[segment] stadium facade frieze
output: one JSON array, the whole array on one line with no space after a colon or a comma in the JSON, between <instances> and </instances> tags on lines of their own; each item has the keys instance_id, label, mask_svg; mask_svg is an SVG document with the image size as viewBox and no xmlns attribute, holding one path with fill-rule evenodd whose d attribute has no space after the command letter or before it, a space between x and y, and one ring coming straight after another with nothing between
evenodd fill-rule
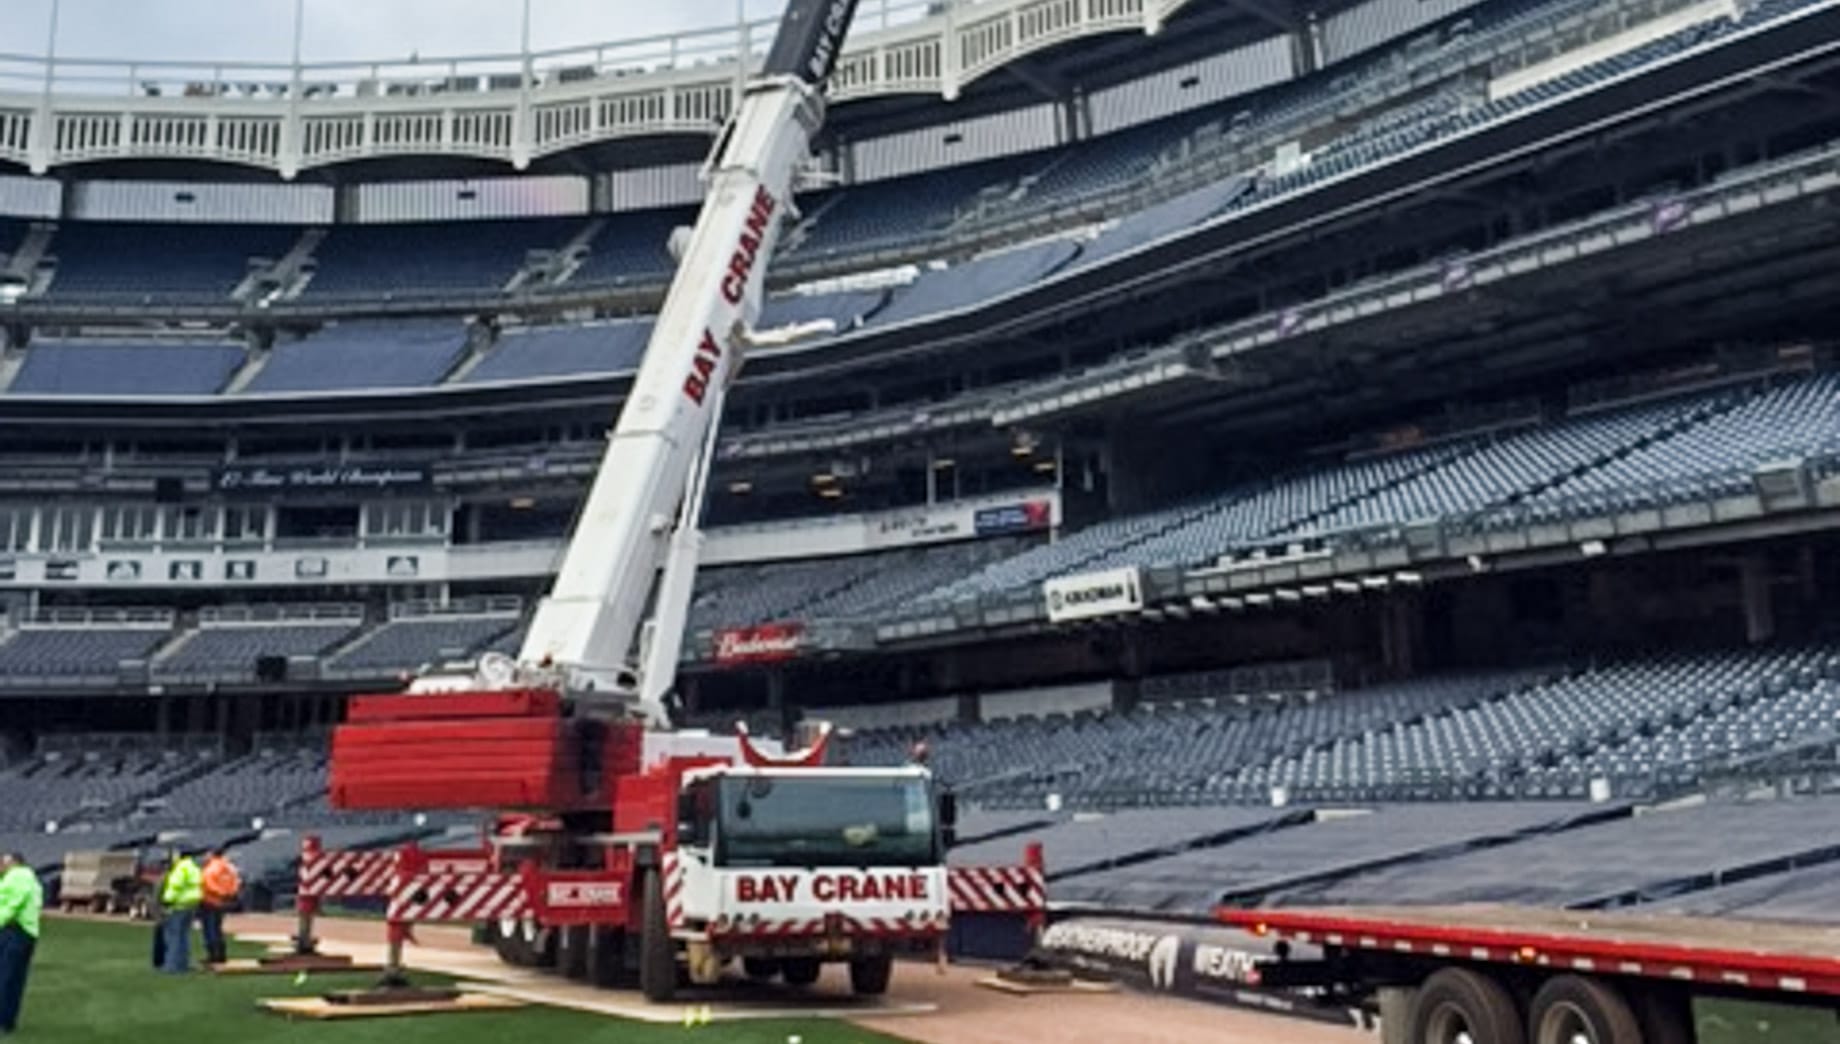
<instances>
[{"instance_id":1,"label":"stadium facade frieze","mask_svg":"<svg viewBox=\"0 0 1840 1044\"><path fill-rule=\"evenodd\" d=\"M752 49L764 25L514 55L402 61L262 65L246 61L210 74L177 62L80 62L80 78L61 85L57 63L38 60L42 91L0 93L0 157L41 174L64 165L126 159L200 160L267 169L287 179L314 168L380 157L440 156L498 161L522 171L535 160L601 141L669 135L711 135L732 112L746 78L733 55ZM973 6L902 1L883 11L885 27L857 33L840 59L829 93L837 103L915 94L954 100L967 86L1017 60L1079 39L1117 33L1152 35L1193 0L982 0ZM99 93L97 83L119 83L118 93Z\"/></svg>"}]
</instances>

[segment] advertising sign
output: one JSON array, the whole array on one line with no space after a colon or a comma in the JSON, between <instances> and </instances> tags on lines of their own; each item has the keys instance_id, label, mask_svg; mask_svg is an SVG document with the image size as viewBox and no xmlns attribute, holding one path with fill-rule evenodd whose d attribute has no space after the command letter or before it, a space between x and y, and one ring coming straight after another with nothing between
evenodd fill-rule
<instances>
[{"instance_id":1,"label":"advertising sign","mask_svg":"<svg viewBox=\"0 0 1840 1044\"><path fill-rule=\"evenodd\" d=\"M1062 966L1114 978L1138 989L1343 1024L1360 1025L1359 1011L1318 1000L1303 993L1259 988L1258 964L1274 958L1268 943L1229 929L1177 923L1143 922L1105 918L1062 920L1045 929L1040 948L1051 961Z\"/></svg>"},{"instance_id":2,"label":"advertising sign","mask_svg":"<svg viewBox=\"0 0 1840 1044\"><path fill-rule=\"evenodd\" d=\"M981 509L974 513L973 523L976 536L988 536L1047 529L1052 523L1052 503L1047 500L1031 500L1017 504Z\"/></svg>"},{"instance_id":3,"label":"advertising sign","mask_svg":"<svg viewBox=\"0 0 1840 1044\"><path fill-rule=\"evenodd\" d=\"M1055 623L1109 616L1141 610L1144 604L1139 570L1133 567L1047 580L1043 586L1050 620Z\"/></svg>"},{"instance_id":4,"label":"advertising sign","mask_svg":"<svg viewBox=\"0 0 1840 1044\"><path fill-rule=\"evenodd\" d=\"M715 659L718 664L739 664L783 661L795 657L802 646L804 630L802 623L775 623L746 628L725 629L717 632L715 638Z\"/></svg>"},{"instance_id":5,"label":"advertising sign","mask_svg":"<svg viewBox=\"0 0 1840 1044\"><path fill-rule=\"evenodd\" d=\"M141 578L142 567L140 562L135 560L112 560L107 563L105 577L112 582L130 582L137 581Z\"/></svg>"}]
</instances>

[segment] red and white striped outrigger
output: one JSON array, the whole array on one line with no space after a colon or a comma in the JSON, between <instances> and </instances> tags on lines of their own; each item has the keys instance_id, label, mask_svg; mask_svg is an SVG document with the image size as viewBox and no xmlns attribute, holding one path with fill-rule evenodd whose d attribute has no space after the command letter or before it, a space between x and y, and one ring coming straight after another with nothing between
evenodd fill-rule
<instances>
[{"instance_id":1,"label":"red and white striped outrigger","mask_svg":"<svg viewBox=\"0 0 1840 1044\"><path fill-rule=\"evenodd\" d=\"M302 838L297 901L296 957L318 957L311 927L326 899L384 900L389 948L385 980L401 980L403 947L416 924L533 920L545 928L597 923L624 911L630 867L622 864L595 871L555 871L528 862L510 873L497 869L496 852L488 845L477 849L428 851L413 842L394 849L346 851L324 849L315 835ZM1042 845L1030 842L1020 865L949 867L947 877L951 912L956 913L1021 917L1033 936L1045 927L1047 900ZM943 936L950 922L860 919L841 914L799 921L759 920L713 923L707 929L712 938L792 938L830 933L839 926L880 936ZM669 921L674 931L682 926L681 881L675 852L661 856Z\"/></svg>"}]
</instances>

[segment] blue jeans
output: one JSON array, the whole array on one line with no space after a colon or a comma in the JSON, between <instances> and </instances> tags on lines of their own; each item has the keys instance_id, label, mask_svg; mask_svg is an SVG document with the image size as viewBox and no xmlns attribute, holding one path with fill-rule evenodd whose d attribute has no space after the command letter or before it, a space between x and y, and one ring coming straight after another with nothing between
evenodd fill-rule
<instances>
[{"instance_id":1,"label":"blue jeans","mask_svg":"<svg viewBox=\"0 0 1840 1044\"><path fill-rule=\"evenodd\" d=\"M206 951L206 960L211 963L223 963L226 959L226 945L223 932L225 909L207 904L199 908L198 915Z\"/></svg>"},{"instance_id":2,"label":"blue jeans","mask_svg":"<svg viewBox=\"0 0 1840 1044\"><path fill-rule=\"evenodd\" d=\"M162 926L165 937L164 951L165 961L161 971L172 974L188 973L190 966L190 948L192 924L195 911L191 909L169 910L165 913Z\"/></svg>"},{"instance_id":3,"label":"blue jeans","mask_svg":"<svg viewBox=\"0 0 1840 1044\"><path fill-rule=\"evenodd\" d=\"M29 968L35 948L35 940L16 925L9 925L0 931L0 1032L11 1033L16 1030Z\"/></svg>"}]
</instances>

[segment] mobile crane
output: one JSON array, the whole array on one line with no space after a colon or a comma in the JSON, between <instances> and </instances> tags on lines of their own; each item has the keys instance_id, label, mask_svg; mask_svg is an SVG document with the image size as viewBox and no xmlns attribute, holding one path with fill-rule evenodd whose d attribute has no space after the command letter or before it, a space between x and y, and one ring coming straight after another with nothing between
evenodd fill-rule
<instances>
[{"instance_id":1,"label":"mobile crane","mask_svg":"<svg viewBox=\"0 0 1840 1044\"><path fill-rule=\"evenodd\" d=\"M829 731L793 755L748 737L671 730L665 697L672 684L695 566L700 508L724 397L755 334L766 268L792 204L795 178L823 118L824 90L853 17L856 0L790 0L761 74L748 84L705 169L708 196L692 231L673 242L680 264L548 596L536 608L519 655L416 678L403 694L355 697L332 742L332 805L347 809L490 809L499 812L488 847L472 859L397 852L386 874L354 854L304 853L302 895L356 895L360 878L388 897L393 952L416 921L467 920L491 924L502 957L521 964L553 961L568 973L612 984L634 974L648 999L668 1000L682 980L712 984L737 957L751 977L811 983L823 961L845 961L856 993L882 993L896 952L940 947L952 905L944 859L954 813L924 768L824 768ZM1014 868L993 868L993 883L977 894L1041 907L1039 868L1013 890ZM303 906L302 946L308 945L310 907Z\"/></svg>"}]
</instances>

